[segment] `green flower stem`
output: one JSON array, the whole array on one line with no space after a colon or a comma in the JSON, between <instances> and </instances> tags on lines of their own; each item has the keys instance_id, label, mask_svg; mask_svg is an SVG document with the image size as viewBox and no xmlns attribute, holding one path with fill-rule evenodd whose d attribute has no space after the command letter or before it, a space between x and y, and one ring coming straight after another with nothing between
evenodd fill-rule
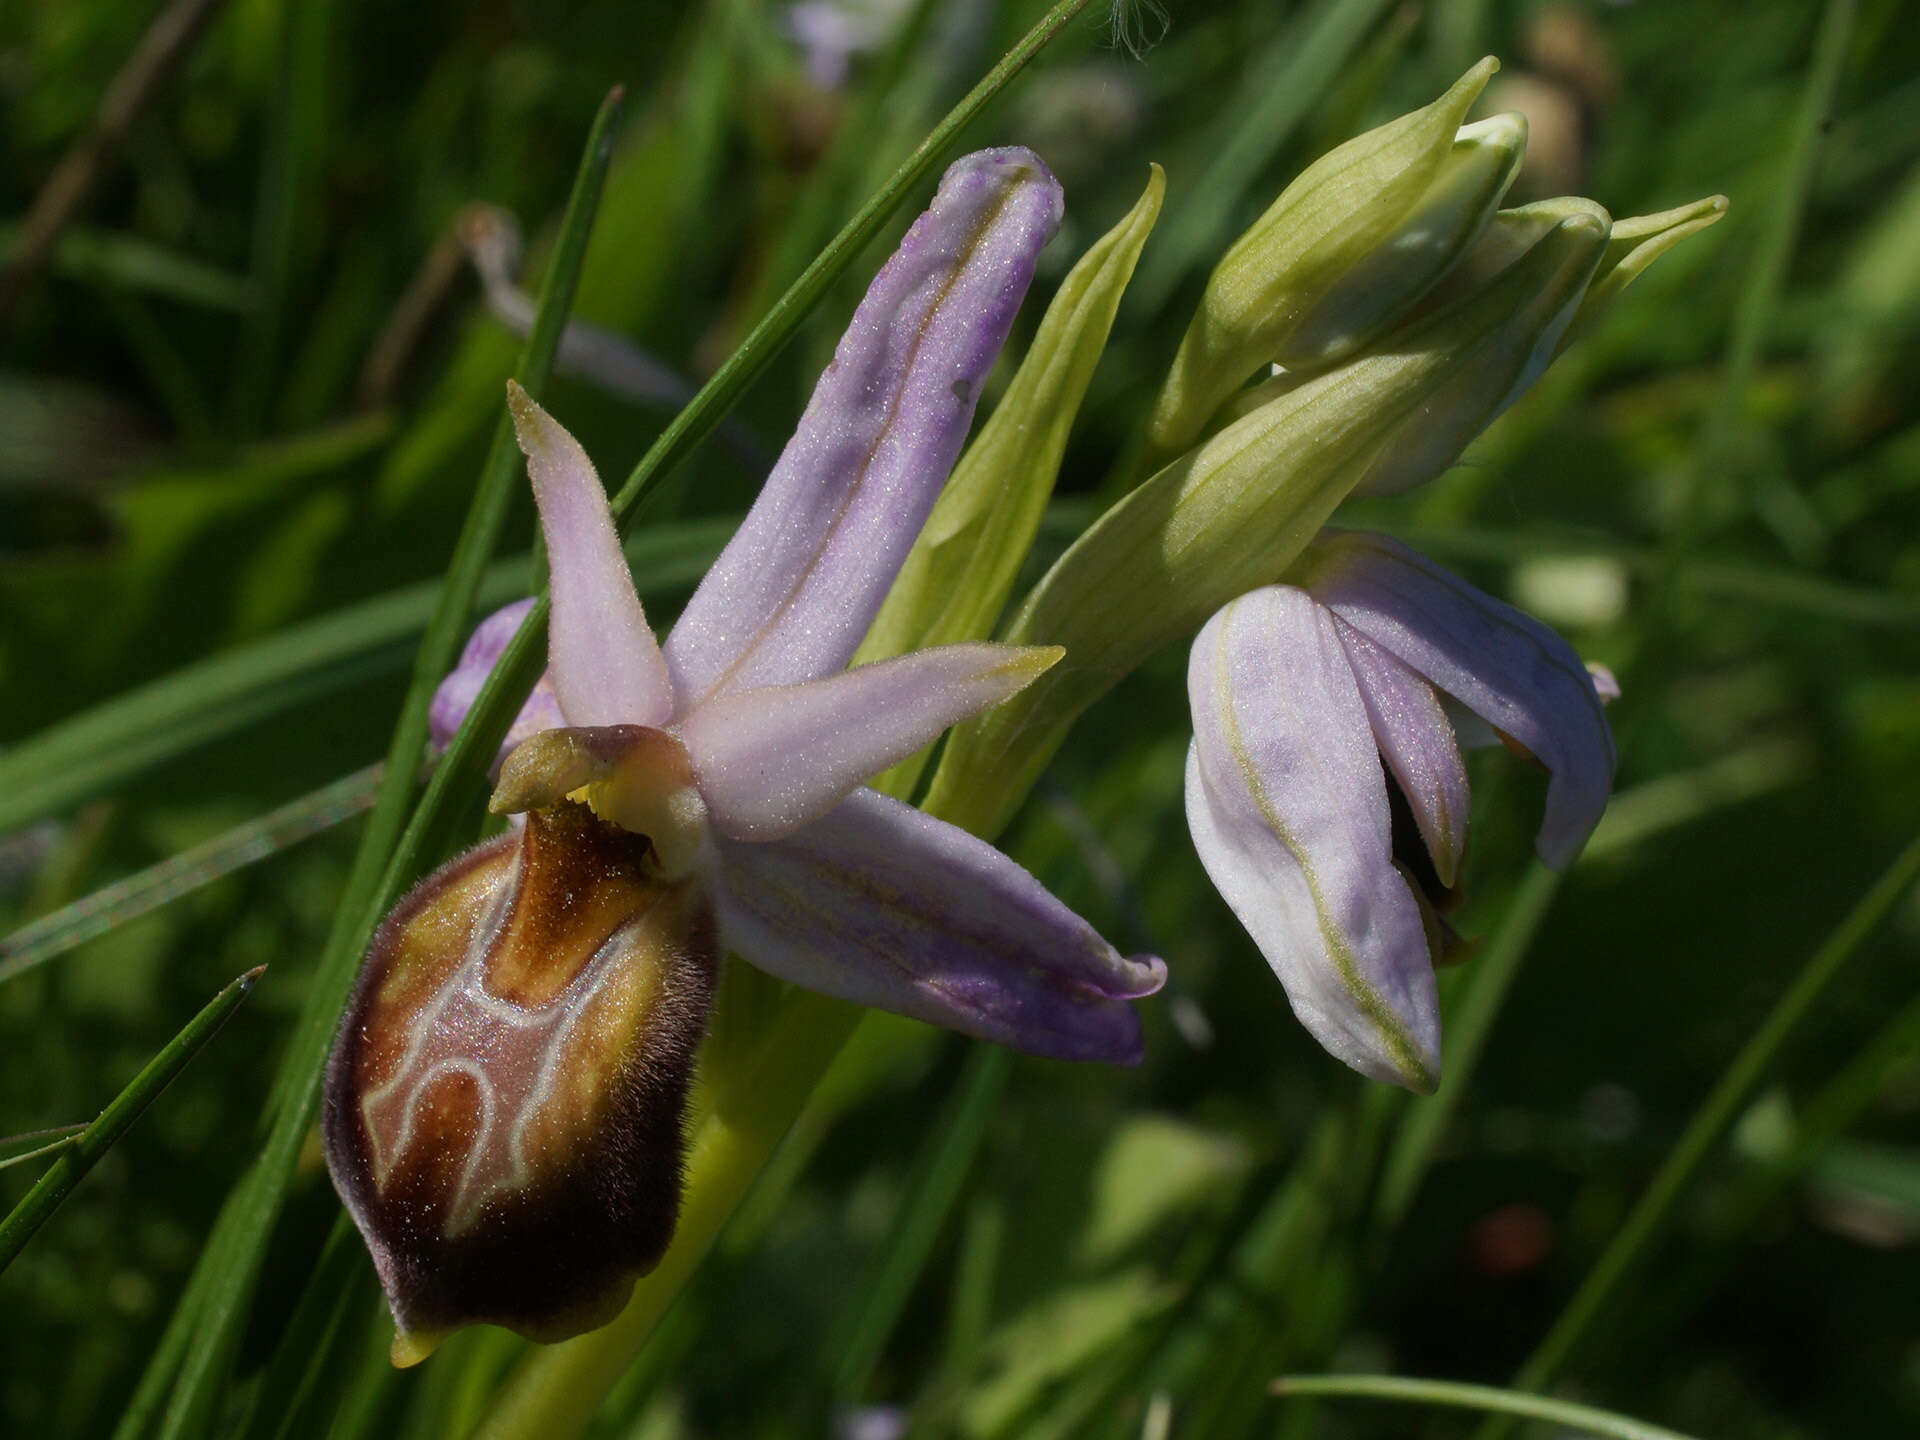
<instances>
[{"instance_id":1,"label":"green flower stem","mask_svg":"<svg viewBox=\"0 0 1920 1440\"><path fill-rule=\"evenodd\" d=\"M1608 1301L1663 1227L1676 1201L1739 1114L1786 1041L1873 930L1920 877L1920 839L1913 840L1821 946L1718 1081L1607 1248L1538 1348L1515 1376L1515 1387L1534 1391L1553 1381ZM1508 1431L1508 1422L1496 1419L1483 1426L1475 1440L1494 1440Z\"/></svg>"},{"instance_id":2,"label":"green flower stem","mask_svg":"<svg viewBox=\"0 0 1920 1440\"><path fill-rule=\"evenodd\" d=\"M1270 1393L1285 1398L1319 1396L1384 1400L1498 1412L1504 1416L1538 1419L1575 1431L1617 1440L1689 1440L1679 1432L1592 1407L1488 1386L1386 1376L1348 1375L1303 1376L1285 1376L1271 1382Z\"/></svg>"},{"instance_id":3,"label":"green flower stem","mask_svg":"<svg viewBox=\"0 0 1920 1440\"><path fill-rule=\"evenodd\" d=\"M0 1224L0 1272L4 1270L89 1171L212 1037L243 1001L265 967L257 968L230 983L172 1038L83 1132L67 1143L44 1174Z\"/></svg>"},{"instance_id":4,"label":"green flower stem","mask_svg":"<svg viewBox=\"0 0 1920 1440\"><path fill-rule=\"evenodd\" d=\"M264 1250L302 1146L317 1114L323 1063L367 938L421 852L407 843L424 828L419 821L402 831L427 741L430 699L461 646L478 590L513 496L518 459L504 411L416 660L413 680L390 746L386 774L268 1106L271 1122L259 1156L239 1183L203 1254L200 1266L214 1273L195 1316L175 1319L161 1349L170 1353L173 1325L194 1327L159 1432L168 1437L199 1435L206 1429L247 1314ZM587 143L532 331L520 358L517 377L532 394L543 392L585 257L586 245L617 132L624 94L616 89L602 105Z\"/></svg>"}]
</instances>

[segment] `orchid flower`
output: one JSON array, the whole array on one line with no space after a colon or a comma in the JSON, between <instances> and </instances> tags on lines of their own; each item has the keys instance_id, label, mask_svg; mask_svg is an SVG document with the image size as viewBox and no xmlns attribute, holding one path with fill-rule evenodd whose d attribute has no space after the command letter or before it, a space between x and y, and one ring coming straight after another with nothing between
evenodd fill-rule
<instances>
[{"instance_id":1,"label":"orchid flower","mask_svg":"<svg viewBox=\"0 0 1920 1440\"><path fill-rule=\"evenodd\" d=\"M1162 985L1160 960L1123 957L1020 867L985 842L861 784L1022 687L1059 658L1059 648L956 644L846 669L956 458L979 392L1061 211L1059 188L1031 152L1000 149L962 158L866 295L765 490L660 646L628 575L603 488L581 446L522 391L509 393L552 564L549 672L517 720L491 804L525 825L451 862L407 896L380 927L329 1067L325 1139L335 1183L368 1242L401 1332L396 1358L417 1358L453 1326L487 1320L549 1342L605 1323L669 1244L678 1211L686 1097L722 954L730 952L779 978L1041 1055L1135 1063L1143 1045L1132 1001ZM483 623L435 704L438 733L455 729L524 609Z\"/></svg>"},{"instance_id":2,"label":"orchid flower","mask_svg":"<svg viewBox=\"0 0 1920 1440\"><path fill-rule=\"evenodd\" d=\"M1440 1024L1433 966L1452 942L1443 917L1457 897L1469 815L1468 780L1450 710L1457 705L1550 774L1537 851L1555 869L1570 864L1599 820L1610 788L1616 756L1601 704L1612 677L1592 674L1556 633L1383 536L1330 530L1308 548L1293 584L1259 588L1227 604L1203 627L1192 647L1187 681L1195 731L1186 773L1189 829L1206 871L1280 978L1297 1017L1329 1052L1370 1077L1430 1092L1440 1073Z\"/></svg>"}]
</instances>

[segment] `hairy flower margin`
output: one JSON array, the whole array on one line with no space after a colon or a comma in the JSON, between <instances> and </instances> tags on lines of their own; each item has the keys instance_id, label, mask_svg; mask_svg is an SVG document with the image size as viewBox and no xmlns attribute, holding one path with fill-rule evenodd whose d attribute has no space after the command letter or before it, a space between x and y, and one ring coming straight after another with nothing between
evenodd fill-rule
<instances>
[{"instance_id":1,"label":"hairy flower margin","mask_svg":"<svg viewBox=\"0 0 1920 1440\"><path fill-rule=\"evenodd\" d=\"M861 786L863 780L921 749L953 723L1003 700L1060 658L1058 648L952 644L846 670L955 461L983 382L1062 212L1059 187L1032 152L1005 148L960 159L865 298L762 494L661 647L646 624L597 475L577 442L519 390L509 396L550 552L549 674L516 721L491 806L525 824L443 867L402 901L378 930L328 1069L325 1133L333 1180L367 1240L399 1326L396 1359L418 1359L455 1326L489 1320L549 1342L604 1324L669 1244L678 1211L687 1091L721 955L730 952L785 980L1047 1056L1135 1063L1143 1043L1131 1000L1158 990L1166 972L1156 957L1124 958L1010 859L968 833ZM435 704L436 732L454 730L519 617L509 612L484 622Z\"/></svg>"}]
</instances>

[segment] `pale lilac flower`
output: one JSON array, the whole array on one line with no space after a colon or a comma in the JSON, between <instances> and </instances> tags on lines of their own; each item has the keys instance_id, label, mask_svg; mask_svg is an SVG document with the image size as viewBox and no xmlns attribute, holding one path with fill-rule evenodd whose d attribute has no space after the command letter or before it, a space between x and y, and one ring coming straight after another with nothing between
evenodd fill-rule
<instances>
[{"instance_id":1,"label":"pale lilac flower","mask_svg":"<svg viewBox=\"0 0 1920 1440\"><path fill-rule=\"evenodd\" d=\"M1203 627L1190 653L1189 694L1195 729L1185 786L1190 830L1206 870L1279 977L1298 1018L1329 1052L1366 1075L1426 1092L1438 1084L1440 1029L1433 965L1451 938L1442 916L1455 895L1466 847L1470 795L1450 707L1458 706L1550 773L1537 851L1555 869L1570 864L1601 817L1616 757L1601 705L1606 688L1551 629L1468 585L1395 541L1365 532L1327 532L1308 549L1293 585L1265 586L1229 603Z\"/></svg>"},{"instance_id":2,"label":"pale lilac flower","mask_svg":"<svg viewBox=\"0 0 1920 1440\"><path fill-rule=\"evenodd\" d=\"M662 645L655 642L626 567L603 489L580 445L521 391L509 395L546 537L552 575L548 677L517 721L492 808L525 814L525 826L447 865L402 901L379 930L329 1066L325 1131L333 1178L371 1249L401 1332L395 1356L414 1360L455 1325L489 1320L549 1341L604 1323L665 1249L676 1222L688 1085L723 952L786 980L1047 1056L1133 1063L1143 1047L1132 1000L1162 985L1160 960L1123 957L1024 870L985 842L861 784L1027 683L1060 657L1058 648L957 644L846 670L960 450L978 395L1062 209L1058 186L1031 152L1000 149L961 159L869 291L762 494ZM434 705L437 733L455 730L519 617L510 610L484 623Z\"/></svg>"}]
</instances>

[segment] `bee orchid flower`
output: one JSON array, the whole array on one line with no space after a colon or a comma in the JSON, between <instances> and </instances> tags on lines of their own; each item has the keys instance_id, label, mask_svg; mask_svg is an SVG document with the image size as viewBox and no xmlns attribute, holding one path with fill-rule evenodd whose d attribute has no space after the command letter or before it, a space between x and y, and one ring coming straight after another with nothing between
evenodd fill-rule
<instances>
[{"instance_id":1,"label":"bee orchid flower","mask_svg":"<svg viewBox=\"0 0 1920 1440\"><path fill-rule=\"evenodd\" d=\"M1291 584L1262 587L1227 604L1203 627L1192 648L1187 682L1195 730L1186 773L1189 829L1206 871L1281 980L1297 1017L1329 1053L1372 1078L1430 1092L1440 1074L1440 1024L1433 966L1453 943L1443 917L1455 898L1467 839L1469 787L1452 713L1456 706L1551 775L1536 849L1556 869L1571 862L1598 821L1610 791L1616 753L1601 707L1612 677L1592 674L1559 635L1384 536L1330 530L1308 548Z\"/></svg>"},{"instance_id":2,"label":"bee orchid flower","mask_svg":"<svg viewBox=\"0 0 1920 1440\"><path fill-rule=\"evenodd\" d=\"M328 1069L325 1133L333 1180L370 1247L401 1333L395 1358L417 1358L456 1325L487 1320L549 1342L604 1324L667 1247L678 1214L686 1098L721 956L729 952L784 980L1046 1056L1134 1063L1143 1044L1132 1000L1160 988L1160 960L1123 957L1025 871L984 841L862 785L960 720L1009 697L1059 658L1059 648L952 644L846 669L956 458L977 398L1060 212L1059 187L1031 152L1000 149L959 160L862 303L764 492L660 646L628 575L603 488L581 446L520 390L509 395L550 555L549 672L516 723L491 804L525 824L445 866L402 900L378 931ZM438 732L454 729L523 611L484 623L435 705Z\"/></svg>"}]
</instances>

